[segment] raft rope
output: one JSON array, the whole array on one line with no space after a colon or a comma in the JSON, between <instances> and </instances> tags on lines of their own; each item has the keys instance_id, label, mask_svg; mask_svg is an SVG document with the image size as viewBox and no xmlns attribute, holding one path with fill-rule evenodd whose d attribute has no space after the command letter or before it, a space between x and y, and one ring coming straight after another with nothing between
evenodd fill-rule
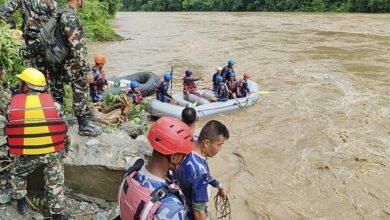
<instances>
[{"instance_id":1,"label":"raft rope","mask_svg":"<svg viewBox=\"0 0 390 220\"><path fill-rule=\"evenodd\" d=\"M216 218L214 219L218 219L231 220L231 206L228 197L226 199L221 196L218 194L214 197L214 201L216 210Z\"/></svg>"}]
</instances>

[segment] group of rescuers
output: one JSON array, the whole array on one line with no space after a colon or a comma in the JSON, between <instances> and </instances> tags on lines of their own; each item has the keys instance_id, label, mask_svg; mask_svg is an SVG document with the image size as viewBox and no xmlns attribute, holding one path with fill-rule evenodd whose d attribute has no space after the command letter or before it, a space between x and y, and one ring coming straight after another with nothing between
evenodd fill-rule
<instances>
[{"instance_id":1,"label":"group of rescuers","mask_svg":"<svg viewBox=\"0 0 390 220\"><path fill-rule=\"evenodd\" d=\"M224 102L230 99L245 97L251 93L248 84L248 80L250 77L249 73L244 73L242 80L236 80L236 74L234 70L234 60L230 59L227 66L217 68L217 72L212 75L212 82L213 86L212 91L215 93L215 97L212 97L210 101ZM103 100L104 94L104 86L107 85L106 75L102 69L105 63L105 58L100 55L96 55L94 59L96 64L92 68L92 72L95 80L90 85L90 94L93 102L98 102ZM156 99L162 102L169 103L174 103L173 97L168 93L172 78L172 73L168 72L163 75L163 79L158 82L156 88ZM200 97L202 96L198 90L195 82L203 78L196 78L192 76L193 73L191 69L185 71L185 75L182 79L183 83L183 92L187 101L190 94ZM140 104L143 100L143 95L139 89L140 83L134 80L130 82L127 94L134 104Z\"/></svg>"},{"instance_id":2,"label":"group of rescuers","mask_svg":"<svg viewBox=\"0 0 390 220\"><path fill-rule=\"evenodd\" d=\"M95 65L91 70L88 63L85 33L77 10L83 7L84 0L68 0L64 10L59 11L58 4L55 0L10 0L5 4L0 6L0 23L20 8L23 20L22 27L25 46L23 53L29 67L16 76L20 79L20 92L12 95L0 85L0 111L7 119L4 132L7 137L7 144L0 146L0 157L15 157L9 169L0 169L0 194L12 192L12 196L16 201L18 212L23 215L29 214L31 209L26 198L27 192L27 176L38 168L43 167L45 186L45 194L48 199L48 206L53 220L70 218L64 211L64 175L63 158L67 155L70 145L67 123L62 108L64 100L64 84L71 84L73 96L73 107L79 127L79 135L88 136L97 136L101 134L101 129L90 124L87 117L90 113L87 106L89 92L93 98L101 99L100 83L94 83L99 80L104 82L106 78L98 76L105 62L104 57L95 56ZM153 149L152 157L145 166L142 161L137 161L129 170L120 188L119 206L122 219L181 219L207 219L208 185L218 188L218 194L227 199L227 189L210 175L207 158L215 156L229 137L229 131L221 122L212 120L205 125L198 136L194 136L194 124L197 120L196 111L192 108L184 108L182 120L168 117L161 118L152 125L147 137ZM70 51L66 60L58 66L49 65L37 46L41 43L36 35L48 19L58 15L61 34L66 38ZM235 81L233 66L231 62L227 69L220 71L214 78L218 101L226 100L226 94L218 96L218 91ZM139 94L135 81L130 87L134 94ZM185 86L185 92L194 93L193 87ZM0 204L0 212L7 208L6 204ZM164 79L160 86L171 79L164 75ZM3 67L0 63L0 77L3 73ZM185 73L188 78L186 82L191 78L191 73ZM170 98L164 90L163 96ZM236 95L243 95L241 89Z\"/></svg>"}]
</instances>

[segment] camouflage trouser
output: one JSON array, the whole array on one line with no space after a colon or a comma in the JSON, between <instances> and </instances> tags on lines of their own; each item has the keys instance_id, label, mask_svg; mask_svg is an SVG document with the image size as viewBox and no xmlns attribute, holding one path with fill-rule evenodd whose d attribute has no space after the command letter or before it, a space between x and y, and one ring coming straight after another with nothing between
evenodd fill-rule
<instances>
[{"instance_id":1,"label":"camouflage trouser","mask_svg":"<svg viewBox=\"0 0 390 220\"><path fill-rule=\"evenodd\" d=\"M45 185L45 191L48 198L49 209L51 214L57 214L62 213L64 206L64 195L63 191L64 179L64 172L62 160L64 151L61 151L43 155L36 155L22 156L16 157L14 166L11 169L11 184L13 191L13 199L19 199L25 197L27 194L27 176L41 166L43 166L43 170Z\"/></svg>"},{"instance_id":2,"label":"camouflage trouser","mask_svg":"<svg viewBox=\"0 0 390 220\"><path fill-rule=\"evenodd\" d=\"M64 83L67 83L70 79L71 88L72 86L73 102L73 108L76 116L83 116L86 112L88 100L89 92L89 87L87 83L84 75L80 73L71 75L68 80L65 74L57 74L50 77L50 89L53 96L56 101L63 103L63 99L65 92L64 87Z\"/></svg>"}]
</instances>

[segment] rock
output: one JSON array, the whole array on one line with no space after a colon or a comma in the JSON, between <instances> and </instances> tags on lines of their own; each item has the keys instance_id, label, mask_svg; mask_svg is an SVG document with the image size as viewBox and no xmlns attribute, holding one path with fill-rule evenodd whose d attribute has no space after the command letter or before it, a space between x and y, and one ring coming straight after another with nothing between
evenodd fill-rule
<instances>
[{"instance_id":1,"label":"rock","mask_svg":"<svg viewBox=\"0 0 390 220\"><path fill-rule=\"evenodd\" d=\"M35 212L34 212L31 217L33 220L44 220L44 216L42 214Z\"/></svg>"},{"instance_id":2,"label":"rock","mask_svg":"<svg viewBox=\"0 0 390 220\"><path fill-rule=\"evenodd\" d=\"M107 217L105 213L103 212L98 212L96 215L96 220L107 220Z\"/></svg>"},{"instance_id":3,"label":"rock","mask_svg":"<svg viewBox=\"0 0 390 220\"><path fill-rule=\"evenodd\" d=\"M133 123L128 122L123 124L119 127L119 128L127 133L131 138L136 139L138 136L143 134L143 127L142 125L138 125Z\"/></svg>"}]
</instances>

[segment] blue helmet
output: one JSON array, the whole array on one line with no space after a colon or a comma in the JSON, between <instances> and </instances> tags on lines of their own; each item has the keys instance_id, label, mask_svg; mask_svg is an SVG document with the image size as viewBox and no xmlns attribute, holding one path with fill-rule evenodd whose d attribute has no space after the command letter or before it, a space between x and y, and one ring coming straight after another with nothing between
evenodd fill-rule
<instances>
[{"instance_id":1,"label":"blue helmet","mask_svg":"<svg viewBox=\"0 0 390 220\"><path fill-rule=\"evenodd\" d=\"M168 81L172 79L171 73L167 72L169 73L165 73L164 76L164 80L167 80Z\"/></svg>"},{"instance_id":2,"label":"blue helmet","mask_svg":"<svg viewBox=\"0 0 390 220\"><path fill-rule=\"evenodd\" d=\"M217 76L216 79L217 82L222 82L223 80L222 76Z\"/></svg>"},{"instance_id":3,"label":"blue helmet","mask_svg":"<svg viewBox=\"0 0 390 220\"><path fill-rule=\"evenodd\" d=\"M133 80L132 82L131 80L130 87L133 89L139 87L139 83L137 81Z\"/></svg>"},{"instance_id":4,"label":"blue helmet","mask_svg":"<svg viewBox=\"0 0 390 220\"><path fill-rule=\"evenodd\" d=\"M236 77L236 76L235 72L230 72L229 75L229 77Z\"/></svg>"},{"instance_id":5,"label":"blue helmet","mask_svg":"<svg viewBox=\"0 0 390 220\"><path fill-rule=\"evenodd\" d=\"M185 73L186 76L191 76L192 74L192 70L186 70Z\"/></svg>"},{"instance_id":6,"label":"blue helmet","mask_svg":"<svg viewBox=\"0 0 390 220\"><path fill-rule=\"evenodd\" d=\"M236 62L232 59L229 59L228 61L228 65L234 65L235 63Z\"/></svg>"}]
</instances>

